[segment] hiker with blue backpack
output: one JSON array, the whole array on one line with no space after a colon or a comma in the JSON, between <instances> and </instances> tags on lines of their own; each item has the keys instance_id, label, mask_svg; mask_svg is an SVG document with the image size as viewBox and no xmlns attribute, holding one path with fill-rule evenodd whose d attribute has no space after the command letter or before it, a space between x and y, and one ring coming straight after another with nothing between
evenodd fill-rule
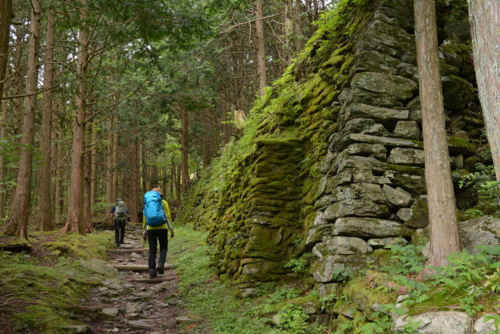
<instances>
[{"instance_id":1,"label":"hiker with blue backpack","mask_svg":"<svg viewBox=\"0 0 500 334\"><path fill-rule=\"evenodd\" d=\"M114 226L115 232L115 240L117 247L124 243L124 238L126 222L129 215L128 209L126 205L122 199L118 198L116 201L116 205L111 208L110 214L112 222Z\"/></svg>"},{"instance_id":2,"label":"hiker with blue backpack","mask_svg":"<svg viewBox=\"0 0 500 334\"><path fill-rule=\"evenodd\" d=\"M173 239L174 235L174 229L171 223L171 216L169 206L166 200L164 200L162 191L158 188L153 188L152 190L145 193L144 195L143 228L144 232L147 236L149 251L148 265L150 278L155 278L158 273L163 275L168 247L168 231ZM156 262L157 246L158 242L160 246L160 253L157 267Z\"/></svg>"}]
</instances>

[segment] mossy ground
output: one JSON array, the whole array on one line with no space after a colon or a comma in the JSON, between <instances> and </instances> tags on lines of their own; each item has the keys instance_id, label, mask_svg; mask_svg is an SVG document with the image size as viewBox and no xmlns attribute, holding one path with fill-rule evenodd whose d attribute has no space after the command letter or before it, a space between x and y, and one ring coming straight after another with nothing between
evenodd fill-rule
<instances>
[{"instance_id":1,"label":"mossy ground","mask_svg":"<svg viewBox=\"0 0 500 334\"><path fill-rule=\"evenodd\" d=\"M57 237L56 232L38 232L29 235L33 251L14 252L0 251L0 294L0 326L13 332L32 333L59 333L61 327L82 324L71 310L71 305L81 305L81 299L85 299L90 288L100 283L107 275L106 270L92 269L93 265L86 265L87 261L105 260L105 249L113 247L114 233L106 231L82 236L75 234L65 234ZM12 244L12 240L2 236L2 245Z\"/></svg>"}]
</instances>

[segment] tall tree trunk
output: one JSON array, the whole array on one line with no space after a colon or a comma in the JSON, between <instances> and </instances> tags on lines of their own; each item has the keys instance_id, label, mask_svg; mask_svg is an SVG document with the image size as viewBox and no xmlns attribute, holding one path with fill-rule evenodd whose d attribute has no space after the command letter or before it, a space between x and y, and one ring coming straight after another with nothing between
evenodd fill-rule
<instances>
[{"instance_id":1,"label":"tall tree trunk","mask_svg":"<svg viewBox=\"0 0 500 334\"><path fill-rule=\"evenodd\" d=\"M139 144L135 142L130 145L129 155L130 159L131 166L132 164L131 173L130 203L128 203L128 207L130 211L131 217L132 222L138 222L138 215L140 210L139 203L140 202L139 197L140 172L139 159Z\"/></svg>"},{"instance_id":2,"label":"tall tree trunk","mask_svg":"<svg viewBox=\"0 0 500 334\"><path fill-rule=\"evenodd\" d=\"M91 140L92 144L91 153L91 171L90 175L91 179L90 202L91 209L93 209L96 203L97 189L97 147L96 143L97 139L97 125L94 123L92 123L91 134Z\"/></svg>"},{"instance_id":3,"label":"tall tree trunk","mask_svg":"<svg viewBox=\"0 0 500 334\"><path fill-rule=\"evenodd\" d=\"M0 3L0 98L3 94L4 81L6 77L6 72L8 61L9 40L11 19L12 15L12 0L2 0Z\"/></svg>"},{"instance_id":4,"label":"tall tree trunk","mask_svg":"<svg viewBox=\"0 0 500 334\"><path fill-rule=\"evenodd\" d=\"M52 89L49 89L53 85L54 73L54 66L55 22L54 10L50 9L47 19L46 48L44 70L44 89L48 89L44 92L42 106L42 129L41 140L42 164L39 171L40 187L40 213L39 230L50 230L54 229L54 224L52 219L51 174L51 161L52 155L51 151L52 145L52 117L53 109L52 100L54 95Z\"/></svg>"},{"instance_id":5,"label":"tall tree trunk","mask_svg":"<svg viewBox=\"0 0 500 334\"><path fill-rule=\"evenodd\" d=\"M188 145L189 129L188 116L188 112L184 106L181 106L181 151L182 159L181 157L182 171L182 186L185 187L187 186L189 181L188 160Z\"/></svg>"},{"instance_id":6,"label":"tall tree trunk","mask_svg":"<svg viewBox=\"0 0 500 334\"><path fill-rule=\"evenodd\" d=\"M259 77L259 81L260 95L263 96L265 95L265 87L267 86L266 61L264 31L263 13L262 4L262 0L257 0L255 4L256 6L256 11L257 19L256 24L257 46L257 69Z\"/></svg>"},{"instance_id":7,"label":"tall tree trunk","mask_svg":"<svg viewBox=\"0 0 500 334\"><path fill-rule=\"evenodd\" d=\"M113 135L112 144L113 142L112 153L112 194L113 202L119 197L122 195L118 196L118 170L118 168L117 170L118 162L118 148L119 144L118 125L118 121L119 123L118 117L114 116L113 122L115 131Z\"/></svg>"},{"instance_id":8,"label":"tall tree trunk","mask_svg":"<svg viewBox=\"0 0 500 334\"><path fill-rule=\"evenodd\" d=\"M28 66L27 93L31 95L26 97L23 121L23 136L21 140L22 145L17 185L14 196L12 208L9 219L2 231L8 235L13 235L22 238L27 238L27 228L30 210L32 169L33 153L32 149L34 141L36 96L38 73L38 48L40 39L41 13L41 6L39 0L32 0L32 8L30 29L31 33L29 44Z\"/></svg>"},{"instance_id":9,"label":"tall tree trunk","mask_svg":"<svg viewBox=\"0 0 500 334\"><path fill-rule=\"evenodd\" d=\"M87 77L88 53L89 35L88 28L86 24L87 15L87 11L82 11L81 18L83 24L80 29L78 38L79 48L77 64L77 82L78 92L76 98L76 113L73 123L73 133L72 156L70 190L68 208L68 216L64 226L60 233L65 233L70 231L75 232L84 233L83 222L83 204L82 199L83 179L83 153L85 145L85 118L87 105L86 101L87 97ZM86 1L81 2L86 6Z\"/></svg>"},{"instance_id":10,"label":"tall tree trunk","mask_svg":"<svg viewBox=\"0 0 500 334\"><path fill-rule=\"evenodd\" d=\"M496 0L468 0L469 10L469 18L471 25L473 51L475 68L480 99L487 131L487 135L492 155L497 180L500 181L500 70L500 34L499 30L500 24L500 3Z\"/></svg>"},{"instance_id":11,"label":"tall tree trunk","mask_svg":"<svg viewBox=\"0 0 500 334\"><path fill-rule=\"evenodd\" d=\"M141 146L141 156L142 176L142 192L143 194L151 189L149 182L149 176L148 171L149 169L147 164L148 158L147 153L147 149L145 143L143 142Z\"/></svg>"},{"instance_id":12,"label":"tall tree trunk","mask_svg":"<svg viewBox=\"0 0 500 334\"><path fill-rule=\"evenodd\" d=\"M176 168L176 181L175 185L176 191L176 201L178 206L182 205L181 204L181 194L182 190L181 185L181 170L183 168L179 165L177 165Z\"/></svg>"},{"instance_id":13,"label":"tall tree trunk","mask_svg":"<svg viewBox=\"0 0 500 334\"><path fill-rule=\"evenodd\" d=\"M113 198L113 175L112 171L113 165L113 154L112 156L113 148L113 139L114 137L111 131L113 131L113 124L112 119L108 119L108 138L109 138L107 147L106 164L107 168L106 173L106 204L110 205L110 204L114 203L116 198Z\"/></svg>"},{"instance_id":14,"label":"tall tree trunk","mask_svg":"<svg viewBox=\"0 0 500 334\"><path fill-rule=\"evenodd\" d=\"M0 223L2 222L6 214L5 208L6 204L6 197L7 199L6 193L7 189L4 184L6 177L6 160L4 154L0 154ZM0 143L6 142L7 134L7 114L8 104L7 100L2 100L1 103L2 113L1 111L0 128ZM1 143L0 145L0 150L3 150ZM4 94L5 97L5 91Z\"/></svg>"},{"instance_id":15,"label":"tall tree trunk","mask_svg":"<svg viewBox=\"0 0 500 334\"><path fill-rule=\"evenodd\" d=\"M430 228L430 252L427 264L431 266L442 266L447 264L446 257L452 253L460 251L460 244L456 214L456 207L450 167L445 125L441 78L439 65L437 32L434 0L415 0L414 5L417 54L419 77L420 96L422 111L422 124L424 140L425 158L425 174L428 196Z\"/></svg>"}]
</instances>

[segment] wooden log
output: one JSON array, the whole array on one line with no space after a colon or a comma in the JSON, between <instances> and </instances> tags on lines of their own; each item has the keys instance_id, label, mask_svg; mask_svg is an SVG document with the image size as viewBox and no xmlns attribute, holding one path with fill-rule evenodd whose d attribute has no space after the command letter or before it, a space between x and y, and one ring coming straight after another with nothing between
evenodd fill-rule
<instances>
[{"instance_id":1,"label":"wooden log","mask_svg":"<svg viewBox=\"0 0 500 334\"><path fill-rule=\"evenodd\" d=\"M171 281L177 279L177 276L158 276L158 277L150 279L151 278L137 278L133 280L133 281L141 283L157 283L167 281Z\"/></svg>"},{"instance_id":2,"label":"wooden log","mask_svg":"<svg viewBox=\"0 0 500 334\"><path fill-rule=\"evenodd\" d=\"M120 249L110 249L106 250L107 252L112 253L130 253L135 252L137 253L150 251L149 250L148 248L134 249L118 248Z\"/></svg>"},{"instance_id":3,"label":"wooden log","mask_svg":"<svg viewBox=\"0 0 500 334\"><path fill-rule=\"evenodd\" d=\"M112 266L121 271L147 271L149 270L148 265L132 265L129 264L125 265L114 265ZM164 268L165 270L172 269L176 266L173 264L165 264Z\"/></svg>"}]
</instances>

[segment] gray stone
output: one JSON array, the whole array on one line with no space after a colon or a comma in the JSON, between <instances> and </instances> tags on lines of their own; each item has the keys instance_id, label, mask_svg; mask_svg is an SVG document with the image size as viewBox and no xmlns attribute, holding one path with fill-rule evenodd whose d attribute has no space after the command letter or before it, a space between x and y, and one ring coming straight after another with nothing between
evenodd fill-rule
<instances>
[{"instance_id":1,"label":"gray stone","mask_svg":"<svg viewBox=\"0 0 500 334\"><path fill-rule=\"evenodd\" d=\"M344 127L342 131L343 135L350 133L360 133L378 136L385 137L393 136L384 126L376 122L372 119L358 118L359 119L354 119L347 122Z\"/></svg>"},{"instance_id":2,"label":"gray stone","mask_svg":"<svg viewBox=\"0 0 500 334\"><path fill-rule=\"evenodd\" d=\"M394 238L385 238L369 239L367 243L374 249L380 248L384 248L385 246L392 245L405 245L409 242L406 239L397 237L392 237Z\"/></svg>"},{"instance_id":3,"label":"gray stone","mask_svg":"<svg viewBox=\"0 0 500 334\"><path fill-rule=\"evenodd\" d=\"M406 221L410 220L413 216L413 210L409 208L400 208L396 214L401 220Z\"/></svg>"},{"instance_id":4,"label":"gray stone","mask_svg":"<svg viewBox=\"0 0 500 334\"><path fill-rule=\"evenodd\" d=\"M392 138L376 136L365 134L356 133L352 133L344 136L333 141L330 149L338 151L342 150L350 145L354 143L359 143L380 144L386 146L386 148L392 148L399 147L408 148L423 149L423 142L397 138Z\"/></svg>"},{"instance_id":5,"label":"gray stone","mask_svg":"<svg viewBox=\"0 0 500 334\"><path fill-rule=\"evenodd\" d=\"M398 138L411 139L416 140L420 140L420 130L416 121L398 121L393 132L394 136Z\"/></svg>"},{"instance_id":6,"label":"gray stone","mask_svg":"<svg viewBox=\"0 0 500 334\"><path fill-rule=\"evenodd\" d=\"M465 249L467 249L469 252L476 253L480 251L474 247L483 245L486 246L495 246L499 245L500 241L499 237L500 233L500 219L497 219L489 217L482 217L458 223L461 240Z\"/></svg>"},{"instance_id":7,"label":"gray stone","mask_svg":"<svg viewBox=\"0 0 500 334\"><path fill-rule=\"evenodd\" d=\"M386 200L381 188L380 184L368 183L355 183L350 186L357 191L355 192L359 193L359 198L368 200L374 203L379 204L386 204ZM356 177L353 178L356 180Z\"/></svg>"},{"instance_id":8,"label":"gray stone","mask_svg":"<svg viewBox=\"0 0 500 334\"><path fill-rule=\"evenodd\" d=\"M419 166L423 167L425 164L425 155L423 150L412 149L408 148L394 148L391 152L387 162L393 164L405 165L412 166Z\"/></svg>"},{"instance_id":9,"label":"gray stone","mask_svg":"<svg viewBox=\"0 0 500 334\"><path fill-rule=\"evenodd\" d=\"M331 204L335 202L344 200L349 199L357 199L359 198L358 193L356 190L349 186L340 186L332 189L332 194L333 200L328 204Z\"/></svg>"},{"instance_id":10,"label":"gray stone","mask_svg":"<svg viewBox=\"0 0 500 334\"><path fill-rule=\"evenodd\" d=\"M312 252L316 257L321 258L330 255L329 252L324 243L323 244L322 242L317 244L313 247ZM324 237L324 239L326 238L328 237Z\"/></svg>"},{"instance_id":11,"label":"gray stone","mask_svg":"<svg viewBox=\"0 0 500 334\"><path fill-rule=\"evenodd\" d=\"M137 303L127 303L125 307L125 312L126 314L135 313L139 313L143 310L142 309Z\"/></svg>"},{"instance_id":12,"label":"gray stone","mask_svg":"<svg viewBox=\"0 0 500 334\"><path fill-rule=\"evenodd\" d=\"M350 72L351 75L361 72L377 72L390 74L394 75L397 71L396 67L402 62L400 60L382 53L375 51L361 51L355 58L352 66Z\"/></svg>"},{"instance_id":13,"label":"gray stone","mask_svg":"<svg viewBox=\"0 0 500 334\"><path fill-rule=\"evenodd\" d=\"M340 172L345 169L353 169L364 170L369 169L382 172L387 170L388 168L386 163L370 157L352 156L342 157L344 156L339 156L339 160L335 161L332 167L337 169L339 173Z\"/></svg>"},{"instance_id":14,"label":"gray stone","mask_svg":"<svg viewBox=\"0 0 500 334\"><path fill-rule=\"evenodd\" d=\"M413 121L415 121L419 124L423 123L422 122L422 114L421 109L417 109L413 110L410 110L409 119Z\"/></svg>"},{"instance_id":15,"label":"gray stone","mask_svg":"<svg viewBox=\"0 0 500 334\"><path fill-rule=\"evenodd\" d=\"M387 150L383 145L377 144L355 143L356 144L349 145L345 151L350 155L358 155L367 157L371 157L381 161L385 162L387 158Z\"/></svg>"},{"instance_id":16,"label":"gray stone","mask_svg":"<svg viewBox=\"0 0 500 334\"><path fill-rule=\"evenodd\" d=\"M354 237L347 237L337 236L339 237L325 238L323 242L325 245L330 255L345 255L364 254L364 255L372 253L373 249L362 239Z\"/></svg>"},{"instance_id":17,"label":"gray stone","mask_svg":"<svg viewBox=\"0 0 500 334\"><path fill-rule=\"evenodd\" d=\"M365 90L358 87L354 87L352 88L347 88L343 90L339 97L339 101L341 101L343 105L354 103L362 103L378 107L395 108L399 108L403 107L403 103L395 96L383 93L379 93Z\"/></svg>"},{"instance_id":18,"label":"gray stone","mask_svg":"<svg viewBox=\"0 0 500 334\"><path fill-rule=\"evenodd\" d=\"M413 230L397 222L382 219L370 218L347 217L345 218L338 218L332 228L332 234L342 236L352 236L362 238L375 238L398 237L409 237L413 234Z\"/></svg>"},{"instance_id":19,"label":"gray stone","mask_svg":"<svg viewBox=\"0 0 500 334\"><path fill-rule=\"evenodd\" d=\"M490 320L486 321L484 317L484 316L480 318L474 323L474 329L476 333L477 334L492 334L492 333L496 334L500 334L500 328L496 328L495 323L494 325L494 320Z\"/></svg>"},{"instance_id":20,"label":"gray stone","mask_svg":"<svg viewBox=\"0 0 500 334\"><path fill-rule=\"evenodd\" d=\"M351 82L351 87L363 89L371 92L391 95L396 97L402 101L407 101L414 97L418 90L418 86L414 81L400 76L383 73L373 72L362 72L354 75Z\"/></svg>"},{"instance_id":21,"label":"gray stone","mask_svg":"<svg viewBox=\"0 0 500 334\"><path fill-rule=\"evenodd\" d=\"M127 325L133 328L142 329L151 329L156 327L157 326L156 324L144 319L145 320L132 320L127 322Z\"/></svg>"},{"instance_id":22,"label":"gray stone","mask_svg":"<svg viewBox=\"0 0 500 334\"><path fill-rule=\"evenodd\" d=\"M371 169L367 169L359 170L360 169L353 171L353 182L359 183L363 183L384 184L390 184L391 180L388 178L384 176L377 176L373 175L373 171Z\"/></svg>"},{"instance_id":23,"label":"gray stone","mask_svg":"<svg viewBox=\"0 0 500 334\"><path fill-rule=\"evenodd\" d=\"M363 50L374 50L395 57L401 57L406 52L415 50L415 44L414 37L404 30L398 27L390 25L382 20L376 20L370 24L364 37L354 48L359 52Z\"/></svg>"},{"instance_id":24,"label":"gray stone","mask_svg":"<svg viewBox=\"0 0 500 334\"><path fill-rule=\"evenodd\" d=\"M326 224L324 225L320 225L316 227L312 228L307 232L306 245L306 246L311 247L322 241L323 237L330 234L331 230L331 226L330 224Z\"/></svg>"},{"instance_id":25,"label":"gray stone","mask_svg":"<svg viewBox=\"0 0 500 334\"><path fill-rule=\"evenodd\" d=\"M385 205L380 205L367 200L345 200L334 203L326 208L325 212L324 217L327 221L332 222L336 219L342 217L356 216L357 217L370 217L385 218L389 217L390 213L389 208Z\"/></svg>"},{"instance_id":26,"label":"gray stone","mask_svg":"<svg viewBox=\"0 0 500 334\"><path fill-rule=\"evenodd\" d=\"M356 272L361 269L366 265L366 257L361 255L355 256L344 256L330 255L317 260L316 260L311 269L313 276L317 282L324 283L341 282L344 278L342 275L334 277L334 271L342 269L345 271Z\"/></svg>"},{"instance_id":27,"label":"gray stone","mask_svg":"<svg viewBox=\"0 0 500 334\"><path fill-rule=\"evenodd\" d=\"M464 312L448 311L441 311L439 312L431 312L412 317L413 323L420 322L417 332L424 334L470 334L470 329L473 319ZM410 322L407 316L402 316L395 319L394 328L396 331L400 331L404 330L404 326Z\"/></svg>"},{"instance_id":28,"label":"gray stone","mask_svg":"<svg viewBox=\"0 0 500 334\"><path fill-rule=\"evenodd\" d=\"M404 191L396 189L393 188L388 185L384 185L382 190L385 196L385 197L389 203L396 207L406 207L410 206L412 202L412 198L409 194Z\"/></svg>"},{"instance_id":29,"label":"gray stone","mask_svg":"<svg viewBox=\"0 0 500 334\"><path fill-rule=\"evenodd\" d=\"M101 310L101 315L106 318L113 318L117 316L119 311L117 308L105 308Z\"/></svg>"},{"instance_id":30,"label":"gray stone","mask_svg":"<svg viewBox=\"0 0 500 334\"><path fill-rule=\"evenodd\" d=\"M376 107L361 103L355 103L348 105L345 109L341 111L341 117L342 121L340 123L341 129L346 122L354 119L365 118L371 119L386 126L394 126L398 121L403 120L408 120L409 116L409 110L399 110L381 107Z\"/></svg>"}]
</instances>

